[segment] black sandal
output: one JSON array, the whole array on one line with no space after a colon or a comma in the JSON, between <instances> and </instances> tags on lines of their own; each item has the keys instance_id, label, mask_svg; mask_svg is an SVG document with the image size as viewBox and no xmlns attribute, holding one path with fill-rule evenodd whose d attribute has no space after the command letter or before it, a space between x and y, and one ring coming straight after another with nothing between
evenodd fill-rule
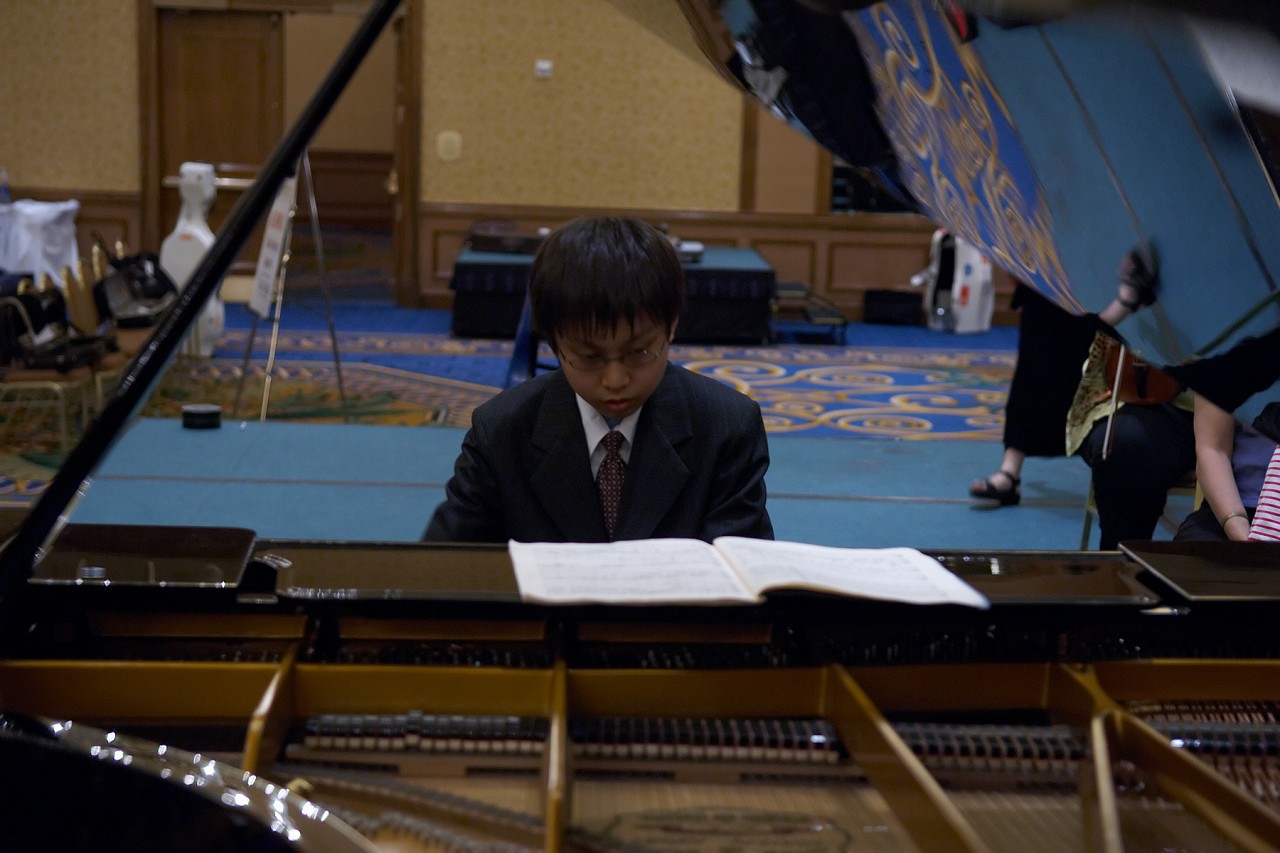
<instances>
[{"instance_id":1,"label":"black sandal","mask_svg":"<svg viewBox=\"0 0 1280 853\"><path fill-rule=\"evenodd\" d=\"M1005 490L999 489L988 477L983 483L981 487L970 487L970 493L974 498L994 500L1001 506L1017 505L1020 501L1020 478L1001 468L998 473L1007 477L1011 483L1010 489Z\"/></svg>"}]
</instances>

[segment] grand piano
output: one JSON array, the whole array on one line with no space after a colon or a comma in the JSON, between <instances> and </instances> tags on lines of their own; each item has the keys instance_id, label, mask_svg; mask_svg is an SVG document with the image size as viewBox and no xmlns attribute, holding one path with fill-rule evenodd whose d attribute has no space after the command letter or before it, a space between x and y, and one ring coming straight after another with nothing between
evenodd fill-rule
<instances>
[{"instance_id":1,"label":"grand piano","mask_svg":"<svg viewBox=\"0 0 1280 853\"><path fill-rule=\"evenodd\" d=\"M37 505L16 524L0 558L0 835L5 849L220 850L1269 850L1280 848L1280 634L1280 545L1126 542L1122 552L932 552L938 561L986 596L991 607L921 606L799 592L771 594L762 604L653 606L547 605L522 601L505 547L262 540L251 530L66 524L75 496L165 366L242 242L396 4L378 2L328 79L227 224L190 284Z\"/></svg>"}]
</instances>

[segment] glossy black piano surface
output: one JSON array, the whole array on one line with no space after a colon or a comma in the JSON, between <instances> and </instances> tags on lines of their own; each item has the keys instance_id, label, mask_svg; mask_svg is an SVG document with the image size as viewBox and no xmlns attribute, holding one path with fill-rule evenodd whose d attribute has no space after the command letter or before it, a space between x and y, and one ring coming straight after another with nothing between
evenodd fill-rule
<instances>
[{"instance_id":1,"label":"glossy black piano surface","mask_svg":"<svg viewBox=\"0 0 1280 853\"><path fill-rule=\"evenodd\" d=\"M10 709L167 744L279 782L307 779L311 798L376 841L431 845L446 837L470 850L497 841L532 848L651 849L698 839L756 847L779 832L825 849L826 839L871 836L873 849L1022 849L1027 824L1051 828L1053 843L1036 849L1082 849L1093 838L1095 809L1132 845L1149 837L1202 849L1262 848L1280 837L1280 800L1259 782L1278 771L1273 721L1280 699L1271 604L1184 598L1123 553L938 552L939 560L989 597L991 609L903 605L791 592L752 606L560 607L521 603L505 549L499 547L256 541L231 585L139 584L127 541L149 551L153 529L68 529L74 557L102 570L86 578L57 569L32 579L22 610L4 634L0 692ZM244 534L231 530L219 555L241 553Z\"/></svg>"}]
</instances>

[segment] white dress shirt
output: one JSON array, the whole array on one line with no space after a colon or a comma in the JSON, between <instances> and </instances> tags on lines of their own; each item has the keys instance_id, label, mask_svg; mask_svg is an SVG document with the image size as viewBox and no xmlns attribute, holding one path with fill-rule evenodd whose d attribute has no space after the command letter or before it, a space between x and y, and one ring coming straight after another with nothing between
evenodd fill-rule
<instances>
[{"instance_id":1,"label":"white dress shirt","mask_svg":"<svg viewBox=\"0 0 1280 853\"><path fill-rule=\"evenodd\" d=\"M625 418L616 425L611 426L602 415L580 396L575 395L583 424L590 461L592 477L595 478L606 452L602 442L603 437L614 428L623 434L624 440L619 450L624 462L629 462L630 452L639 415L643 407Z\"/></svg>"}]
</instances>

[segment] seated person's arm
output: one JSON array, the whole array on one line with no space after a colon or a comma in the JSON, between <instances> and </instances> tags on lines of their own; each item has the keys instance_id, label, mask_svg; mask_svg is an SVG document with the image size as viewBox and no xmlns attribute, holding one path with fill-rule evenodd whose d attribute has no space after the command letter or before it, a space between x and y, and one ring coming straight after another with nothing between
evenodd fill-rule
<instances>
[{"instance_id":1,"label":"seated person's arm","mask_svg":"<svg viewBox=\"0 0 1280 853\"><path fill-rule=\"evenodd\" d=\"M1234 447L1235 421L1232 415L1200 396L1195 395L1193 422L1196 445L1196 470L1198 483L1206 501L1223 527L1228 540L1243 541L1247 539L1250 526L1232 469L1232 452Z\"/></svg>"},{"instance_id":2,"label":"seated person's arm","mask_svg":"<svg viewBox=\"0 0 1280 853\"><path fill-rule=\"evenodd\" d=\"M503 515L495 499L500 493L484 450L487 445L480 426L474 423L465 436L452 476L446 485L446 499L436 509L424 534L424 539L430 541L471 542L506 542L498 526Z\"/></svg>"},{"instance_id":3,"label":"seated person's arm","mask_svg":"<svg viewBox=\"0 0 1280 853\"><path fill-rule=\"evenodd\" d=\"M738 536L768 539L775 538L766 506L765 474L769 464L769 453L765 429L757 406L752 406L753 420L744 423L720 449L714 495L703 522L703 531L699 538L710 541L719 536Z\"/></svg>"}]
</instances>

